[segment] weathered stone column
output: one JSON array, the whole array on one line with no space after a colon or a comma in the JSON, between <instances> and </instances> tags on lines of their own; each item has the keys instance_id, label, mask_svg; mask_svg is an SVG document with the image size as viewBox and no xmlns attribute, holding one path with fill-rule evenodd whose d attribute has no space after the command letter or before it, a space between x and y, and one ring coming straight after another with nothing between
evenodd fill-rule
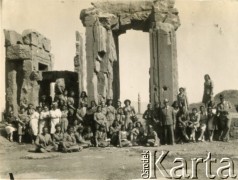
<instances>
[{"instance_id":1,"label":"weathered stone column","mask_svg":"<svg viewBox=\"0 0 238 180\"><path fill-rule=\"evenodd\" d=\"M83 44L84 42L81 34L77 31L76 32L76 56L74 58L74 65L75 69L74 67L75 72L79 73L78 74L79 93L80 95L81 93L81 92L85 90L84 88L84 84L83 79L86 77L83 71L85 67L83 57L83 46L84 48Z\"/></svg>"},{"instance_id":2,"label":"weathered stone column","mask_svg":"<svg viewBox=\"0 0 238 180\"><path fill-rule=\"evenodd\" d=\"M164 23L156 24L156 28L150 29L150 41L151 59L151 63L150 76L151 74L150 86L151 92L150 97L152 103L162 102L165 98L169 99L171 103L176 99L177 92L178 88L178 76L177 65L175 33L174 27L170 24Z\"/></svg>"}]
</instances>

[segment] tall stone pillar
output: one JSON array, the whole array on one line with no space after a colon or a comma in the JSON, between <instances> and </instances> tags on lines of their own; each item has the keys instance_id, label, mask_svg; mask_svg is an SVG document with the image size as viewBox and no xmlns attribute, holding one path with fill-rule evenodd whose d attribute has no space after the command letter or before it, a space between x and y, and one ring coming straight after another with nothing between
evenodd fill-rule
<instances>
[{"instance_id":1,"label":"tall stone pillar","mask_svg":"<svg viewBox=\"0 0 238 180\"><path fill-rule=\"evenodd\" d=\"M79 73L78 74L79 93L80 95L81 93L81 92L85 90L84 87L84 83L83 81L85 77L85 73L83 72L85 67L83 56L83 49L84 45L83 44L84 42L81 34L77 31L76 32L76 56L74 58L74 65L75 69L74 67L75 72Z\"/></svg>"},{"instance_id":2,"label":"tall stone pillar","mask_svg":"<svg viewBox=\"0 0 238 180\"><path fill-rule=\"evenodd\" d=\"M7 107L11 106L13 107L14 115L17 115L18 110L17 97L17 73L16 68L14 64L15 63L8 63L10 64L7 71L7 82L6 93Z\"/></svg>"},{"instance_id":3,"label":"tall stone pillar","mask_svg":"<svg viewBox=\"0 0 238 180\"><path fill-rule=\"evenodd\" d=\"M150 82L150 89L151 89L150 93L151 102L153 103L162 102L165 98L169 99L171 104L176 98L178 87L178 73L177 68L176 45L176 40L174 26L170 24L166 23L158 23L154 28L150 29L150 39L151 61L151 66L150 73L151 77Z\"/></svg>"}]
</instances>

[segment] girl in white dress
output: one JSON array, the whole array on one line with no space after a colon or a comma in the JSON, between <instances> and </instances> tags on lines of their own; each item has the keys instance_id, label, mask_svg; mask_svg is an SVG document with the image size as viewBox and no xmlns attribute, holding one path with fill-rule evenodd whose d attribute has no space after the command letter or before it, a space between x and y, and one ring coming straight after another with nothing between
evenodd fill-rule
<instances>
[{"instance_id":1,"label":"girl in white dress","mask_svg":"<svg viewBox=\"0 0 238 180\"><path fill-rule=\"evenodd\" d=\"M44 106L44 109L40 112L39 117L39 134L43 133L42 132L43 127L48 127L49 125L49 119L50 115L49 110L47 106Z\"/></svg>"},{"instance_id":2,"label":"girl in white dress","mask_svg":"<svg viewBox=\"0 0 238 180\"><path fill-rule=\"evenodd\" d=\"M50 111L50 119L51 127L50 134L54 134L56 130L55 129L55 125L60 123L61 116L61 112L58 108L57 110L57 103L53 103L52 105L52 109Z\"/></svg>"},{"instance_id":3,"label":"girl in white dress","mask_svg":"<svg viewBox=\"0 0 238 180\"><path fill-rule=\"evenodd\" d=\"M36 137L38 134L38 129L39 117L39 113L35 111L35 109L33 108L29 110L30 118L30 124L29 122L31 134L32 140L32 144L34 144Z\"/></svg>"}]
</instances>

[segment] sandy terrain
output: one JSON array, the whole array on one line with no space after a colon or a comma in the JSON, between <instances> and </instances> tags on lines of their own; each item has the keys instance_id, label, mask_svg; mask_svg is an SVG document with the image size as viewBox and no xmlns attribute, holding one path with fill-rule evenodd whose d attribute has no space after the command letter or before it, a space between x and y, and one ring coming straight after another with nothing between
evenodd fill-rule
<instances>
[{"instance_id":1,"label":"sandy terrain","mask_svg":"<svg viewBox=\"0 0 238 180\"><path fill-rule=\"evenodd\" d=\"M191 158L200 157L206 158L208 150L212 153L212 157L218 159L218 163L212 166L212 171L215 172L218 167L222 166L219 162L222 157L231 157L235 164L235 171L238 175L238 140L227 143L219 142L207 143L209 142L201 143L191 143L182 145L166 146L161 146L157 148L136 147L128 148L118 148L114 147L106 148L93 148L85 149L80 152L70 153L52 153L44 154L27 152L35 146L29 145L19 145L16 143L11 143L2 137L0 137L0 144L1 148L0 153L0 163L1 161L0 176L1 179L9 179L9 173L13 173L15 179L34 179L43 178L66 179L114 179L124 179L141 178L142 163L141 160L141 154L143 150L157 150L159 155L162 150L166 150L170 151L163 163L164 167L169 170L170 168L174 166L173 161L175 157L182 157L186 159L188 164L188 171L191 171ZM205 164L198 165L198 175L199 179L205 179ZM161 174L157 171L157 178L163 179Z\"/></svg>"}]
</instances>

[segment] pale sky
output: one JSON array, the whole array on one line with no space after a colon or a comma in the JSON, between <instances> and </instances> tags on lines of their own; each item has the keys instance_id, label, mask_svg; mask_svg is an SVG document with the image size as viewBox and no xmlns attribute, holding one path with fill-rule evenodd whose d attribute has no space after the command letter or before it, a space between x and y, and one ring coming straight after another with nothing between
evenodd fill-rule
<instances>
[{"instance_id":1,"label":"pale sky","mask_svg":"<svg viewBox=\"0 0 238 180\"><path fill-rule=\"evenodd\" d=\"M177 46L179 77L179 85L187 88L188 97L190 102L197 102L201 101L203 90L203 75L209 73L215 85L215 94L226 89L238 89L238 82L236 79L238 75L238 1L232 0L212 0L208 1L182 0L177 0L175 6L179 11L181 25L177 31ZM1 25L2 29L10 29L21 33L26 29L34 29L36 30L51 40L52 49L55 59L54 70L73 70L73 58L75 55L75 31L77 30L84 35L85 31L79 18L80 10L91 7L90 4L93 0L13 0L2 0L2 20ZM129 98L136 102L139 92L143 101L148 102L149 73L148 72L150 58L149 51L149 35L140 31L131 31L131 30L119 37L120 49L120 59L121 87L121 99ZM1 62L1 73L4 72L5 52L3 31L1 31L1 42L0 46ZM2 73L2 79L0 86L0 101L4 101L5 82L4 73ZM1 110L5 106L1 103Z\"/></svg>"}]
</instances>

